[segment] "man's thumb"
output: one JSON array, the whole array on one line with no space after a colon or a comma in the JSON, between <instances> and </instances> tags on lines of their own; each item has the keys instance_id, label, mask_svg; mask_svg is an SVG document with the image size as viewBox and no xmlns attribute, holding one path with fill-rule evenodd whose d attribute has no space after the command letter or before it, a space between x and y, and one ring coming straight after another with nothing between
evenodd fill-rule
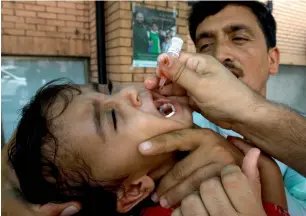
<instances>
[{"instance_id":1,"label":"man's thumb","mask_svg":"<svg viewBox=\"0 0 306 216\"><path fill-rule=\"evenodd\" d=\"M261 192L260 177L258 167L258 162L260 154L260 150L256 148L252 147L241 139L232 138L228 139L228 140L245 154L242 165L242 171L248 179L255 194L257 198L261 199Z\"/></svg>"},{"instance_id":2,"label":"man's thumb","mask_svg":"<svg viewBox=\"0 0 306 216\"><path fill-rule=\"evenodd\" d=\"M181 62L179 59L175 58L165 55L161 55L159 59L159 66L160 76L164 76L169 79L174 83L178 84L182 87L189 92L193 93L196 89L195 89L199 84L199 76L196 70L200 70L202 65L201 62L202 59L199 59L199 57L194 57L187 54L181 54L181 55L190 57L190 60L186 62ZM192 59L195 63L195 64L194 68L192 68L188 67L187 63L192 61Z\"/></svg>"},{"instance_id":3,"label":"man's thumb","mask_svg":"<svg viewBox=\"0 0 306 216\"><path fill-rule=\"evenodd\" d=\"M40 212L47 216L71 216L75 214L80 211L81 207L79 203L75 202L69 202L65 203L58 204L54 203L49 203L44 205L40 208Z\"/></svg>"}]
</instances>

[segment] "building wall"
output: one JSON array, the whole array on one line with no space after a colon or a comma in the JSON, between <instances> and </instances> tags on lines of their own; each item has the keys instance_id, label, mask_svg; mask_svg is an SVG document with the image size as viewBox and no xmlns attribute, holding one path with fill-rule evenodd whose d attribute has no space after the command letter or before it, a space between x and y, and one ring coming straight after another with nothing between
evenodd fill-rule
<instances>
[{"instance_id":1,"label":"building wall","mask_svg":"<svg viewBox=\"0 0 306 216\"><path fill-rule=\"evenodd\" d=\"M2 19L2 48L1 53L7 55L18 55L55 56L86 57L91 57L90 43L89 2L85 1L72 2L56 1L1 1L2 13L1 12Z\"/></svg>"},{"instance_id":2,"label":"building wall","mask_svg":"<svg viewBox=\"0 0 306 216\"><path fill-rule=\"evenodd\" d=\"M107 64L108 78L115 82L122 82L126 83L137 82L143 82L146 77L150 76L155 72L155 68L133 68L132 65L133 48L132 39L133 34L132 23L132 3L125 1L118 1L114 2L105 2L105 17L106 39L106 53L107 57L106 62ZM173 2L151 1L143 2L136 2L135 5L142 5L149 8L168 11L172 12L174 8L178 11L178 15L176 20L178 33L180 34L186 43L188 38L187 17L188 4L185 2ZM185 45L183 49L187 49Z\"/></svg>"},{"instance_id":3,"label":"building wall","mask_svg":"<svg viewBox=\"0 0 306 216\"><path fill-rule=\"evenodd\" d=\"M280 103L285 104L297 110L306 114L306 66L281 65L278 74L270 76L268 83L267 92L267 98Z\"/></svg>"},{"instance_id":4,"label":"building wall","mask_svg":"<svg viewBox=\"0 0 306 216\"><path fill-rule=\"evenodd\" d=\"M90 60L90 75L91 73L90 80L92 82L98 82L98 73L97 54L97 48L96 29L96 6L95 1L90 1L88 2L89 6L89 40Z\"/></svg>"},{"instance_id":5,"label":"building wall","mask_svg":"<svg viewBox=\"0 0 306 216\"><path fill-rule=\"evenodd\" d=\"M306 113L306 17L305 13L306 9L306 1L291 1L273 0L273 14L277 22L277 45L280 50L281 64L278 74L269 78L267 97L272 100L288 105L291 107L296 109L301 112Z\"/></svg>"},{"instance_id":6,"label":"building wall","mask_svg":"<svg viewBox=\"0 0 306 216\"><path fill-rule=\"evenodd\" d=\"M273 0L273 14L277 22L277 38L278 42L277 44L280 50L281 56L281 64L306 65L306 17L305 13L306 9L306 1L293 1Z\"/></svg>"},{"instance_id":7,"label":"building wall","mask_svg":"<svg viewBox=\"0 0 306 216\"><path fill-rule=\"evenodd\" d=\"M90 81L97 82L98 78L96 30L95 1L2 1L2 54L9 55L63 56L74 57L86 57L90 58ZM141 82L147 77L154 73L154 68L132 68L132 61L133 50L132 37L133 33L132 26L132 2L122 1L106 1L105 6L106 58L108 78L116 82ZM274 8L273 13L277 21L278 27L277 39L281 54L281 64L306 65L306 17L303 13L306 9L306 1L294 1L294 4L287 1L277 0L273 0ZM178 33L182 36L185 42L184 49L190 52L195 52L195 48L189 36L187 22L187 13L189 8L187 2L178 2L146 1L144 2L135 2L136 6L142 4L147 7L161 10L172 11L176 9L178 13L176 20Z\"/></svg>"}]
</instances>

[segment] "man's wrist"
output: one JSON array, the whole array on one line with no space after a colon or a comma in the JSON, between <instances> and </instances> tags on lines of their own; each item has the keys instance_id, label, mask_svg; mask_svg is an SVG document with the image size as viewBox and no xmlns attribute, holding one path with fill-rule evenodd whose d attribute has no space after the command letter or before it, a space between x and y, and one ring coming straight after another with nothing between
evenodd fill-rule
<instances>
[{"instance_id":1,"label":"man's wrist","mask_svg":"<svg viewBox=\"0 0 306 216\"><path fill-rule=\"evenodd\" d=\"M285 109L281 108L267 100L260 95L255 93L252 97L249 98L248 104L242 112L241 116L238 120L233 122L233 130L243 135L246 133L252 132L259 131L265 127L272 128L276 128L280 126L280 124L284 124L285 119L283 118L285 114Z\"/></svg>"}]
</instances>

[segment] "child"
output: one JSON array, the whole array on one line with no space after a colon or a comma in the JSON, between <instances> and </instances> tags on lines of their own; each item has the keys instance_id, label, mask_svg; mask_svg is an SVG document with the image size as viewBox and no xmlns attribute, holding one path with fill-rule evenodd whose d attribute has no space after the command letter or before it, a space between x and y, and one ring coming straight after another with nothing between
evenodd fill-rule
<instances>
[{"instance_id":1,"label":"child","mask_svg":"<svg viewBox=\"0 0 306 216\"><path fill-rule=\"evenodd\" d=\"M24 107L21 119L18 125L15 141L9 151L9 159L18 178L21 190L26 200L34 204L61 203L72 201L78 201L83 205L79 215L114 215L128 212L139 203L148 197L153 192L157 179L150 178L149 173L165 163L174 164L177 160L176 153L166 154L149 157L143 157L138 152L138 144L152 137L172 131L192 127L192 119L191 110L185 106L143 89L126 88L113 95L101 94L101 90L98 85L80 86L69 84L57 85L53 83L49 83L38 91L29 104ZM176 113L171 118L165 118L158 110L159 106L170 103L175 107Z\"/></svg>"}]
</instances>

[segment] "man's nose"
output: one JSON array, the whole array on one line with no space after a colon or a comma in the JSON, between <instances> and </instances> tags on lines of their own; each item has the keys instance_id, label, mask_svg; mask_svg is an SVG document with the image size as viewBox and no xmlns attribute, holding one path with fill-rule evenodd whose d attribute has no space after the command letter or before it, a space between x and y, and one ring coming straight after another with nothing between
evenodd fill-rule
<instances>
[{"instance_id":1,"label":"man's nose","mask_svg":"<svg viewBox=\"0 0 306 216\"><path fill-rule=\"evenodd\" d=\"M227 61L233 61L233 59L229 45L226 43L217 43L215 46L213 55L219 62L223 63Z\"/></svg>"}]
</instances>

